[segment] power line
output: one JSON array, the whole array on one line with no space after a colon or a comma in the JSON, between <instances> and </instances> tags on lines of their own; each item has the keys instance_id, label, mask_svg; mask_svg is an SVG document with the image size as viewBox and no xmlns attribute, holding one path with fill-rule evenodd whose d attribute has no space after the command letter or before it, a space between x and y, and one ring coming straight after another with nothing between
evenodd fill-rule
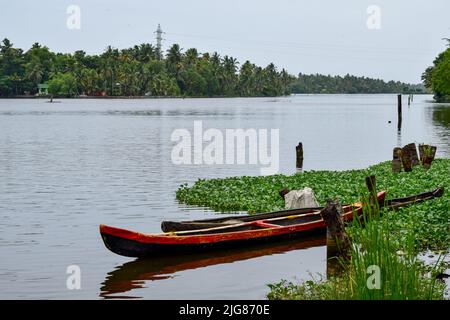
<instances>
[{"instance_id":1,"label":"power line","mask_svg":"<svg viewBox=\"0 0 450 320\"><path fill-rule=\"evenodd\" d=\"M231 38L226 38L214 36L200 35L181 33L175 33L169 32L168 35L183 37L207 39L215 41L223 41L239 43L253 43L261 45L265 45L273 47L274 45L288 47L292 47L306 49L316 49L320 50L325 49L341 49L348 50L348 49L373 52L376 51L385 51L389 52L396 51L408 52L408 54L426 55L435 52L431 50L416 48L388 47L373 46L349 45L344 44L322 43L291 42L287 41L277 42L251 39Z\"/></svg>"}]
</instances>

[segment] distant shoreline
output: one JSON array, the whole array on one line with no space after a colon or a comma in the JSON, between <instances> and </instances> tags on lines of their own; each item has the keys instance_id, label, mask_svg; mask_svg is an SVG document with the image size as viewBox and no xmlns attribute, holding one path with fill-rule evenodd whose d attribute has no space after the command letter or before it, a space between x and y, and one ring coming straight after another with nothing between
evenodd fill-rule
<instances>
[{"instance_id":1,"label":"distant shoreline","mask_svg":"<svg viewBox=\"0 0 450 320\"><path fill-rule=\"evenodd\" d=\"M379 93L293 93L289 95L275 96L85 96L63 97L54 96L53 99L97 99L101 100L103 99L107 100L122 99L194 99L221 98L275 98L288 97L296 95L383 95L390 94L395 95L399 93L381 92ZM0 96L0 98L5 100L10 99L50 99L52 96L41 96L22 95L18 96L14 96L6 97ZM413 95L432 95L432 93L413 93ZM409 93L402 93L402 95L409 95Z\"/></svg>"}]
</instances>

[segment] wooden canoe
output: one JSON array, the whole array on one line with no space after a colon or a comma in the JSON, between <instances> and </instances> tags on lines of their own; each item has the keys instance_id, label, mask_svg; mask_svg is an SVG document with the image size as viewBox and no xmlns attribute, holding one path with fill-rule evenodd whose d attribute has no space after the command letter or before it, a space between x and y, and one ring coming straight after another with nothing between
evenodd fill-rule
<instances>
[{"instance_id":1,"label":"wooden canoe","mask_svg":"<svg viewBox=\"0 0 450 320\"><path fill-rule=\"evenodd\" d=\"M142 257L156 255L163 255L183 253L194 253L209 250L243 246L303 236L318 232L322 233L327 229L319 211L315 211L311 213L272 218L213 228L190 231L184 231L154 234L145 234L104 225L100 225L100 232L105 245L108 249L117 254L132 257ZM355 213L359 216L362 212L362 202L342 207L344 221L351 221ZM384 202L386 192L379 192L377 196L379 202Z\"/></svg>"},{"instance_id":2,"label":"wooden canoe","mask_svg":"<svg viewBox=\"0 0 450 320\"><path fill-rule=\"evenodd\" d=\"M272 218L311 213L323 209L323 207L312 207L308 208L286 210L242 216L230 216L218 218L207 219L187 221L162 221L161 228L163 232L169 232L193 230L205 229L236 224ZM384 207L392 210L396 209L442 196L444 189L439 187L432 191L422 193L406 197L392 199L379 203L379 207Z\"/></svg>"}]
</instances>

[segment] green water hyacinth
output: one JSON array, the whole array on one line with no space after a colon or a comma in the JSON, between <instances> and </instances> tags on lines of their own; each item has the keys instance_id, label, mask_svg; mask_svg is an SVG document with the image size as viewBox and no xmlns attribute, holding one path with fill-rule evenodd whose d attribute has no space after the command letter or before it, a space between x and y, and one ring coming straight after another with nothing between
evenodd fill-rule
<instances>
[{"instance_id":1,"label":"green water hyacinth","mask_svg":"<svg viewBox=\"0 0 450 320\"><path fill-rule=\"evenodd\" d=\"M415 235L415 242L418 247L438 250L447 249L450 242L450 159L436 159L428 171L419 166L414 167L412 172L392 173L390 160L365 169L341 171L308 171L288 176L284 175L231 177L222 179L199 179L193 186L183 185L176 191L176 196L179 201L186 204L207 207L223 213L242 211L250 213L275 211L284 208L284 203L278 192L281 188L301 189L307 186L313 189L319 202L323 205L329 198L333 199L337 198L343 203L352 203L360 200L362 190L366 190L365 183L365 177L369 175L376 175L378 190L387 190L387 198L397 198L432 190L439 186L444 187L445 191L443 197L392 212L386 212L383 216L383 221L388 221L391 226L391 232L399 239L404 238L407 231L413 231Z\"/></svg>"}]
</instances>

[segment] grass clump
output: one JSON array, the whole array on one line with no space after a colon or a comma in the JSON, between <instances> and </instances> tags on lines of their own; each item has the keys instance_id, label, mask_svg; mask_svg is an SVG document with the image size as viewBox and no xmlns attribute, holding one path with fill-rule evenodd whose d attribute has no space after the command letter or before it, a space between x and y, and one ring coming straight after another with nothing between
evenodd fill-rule
<instances>
[{"instance_id":1,"label":"grass clump","mask_svg":"<svg viewBox=\"0 0 450 320\"><path fill-rule=\"evenodd\" d=\"M331 299L360 300L439 300L444 299L445 285L434 277L442 265L426 266L417 258L417 247L414 240L414 235L410 230L406 236L406 241L400 241L391 235L390 224L380 221L379 214L371 214L372 221L366 224L365 228L355 220L352 227L347 228L353 242L349 260L340 259L338 263L342 265L342 272L338 275L332 275L327 279L311 280L296 284L283 280L278 283L269 285L270 291L268 295L268 299L327 300Z\"/></svg>"}]
</instances>

